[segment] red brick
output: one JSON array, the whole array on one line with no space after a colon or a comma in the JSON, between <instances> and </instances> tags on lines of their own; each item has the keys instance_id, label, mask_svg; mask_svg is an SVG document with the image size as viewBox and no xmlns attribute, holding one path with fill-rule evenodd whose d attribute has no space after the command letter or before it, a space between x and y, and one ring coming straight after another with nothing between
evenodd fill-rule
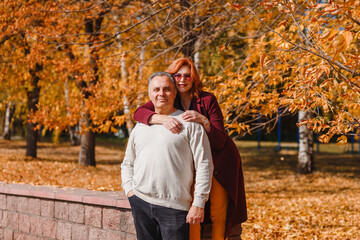
<instances>
[{"instance_id":1,"label":"red brick","mask_svg":"<svg viewBox=\"0 0 360 240\"><path fill-rule=\"evenodd\" d=\"M8 222L7 226L10 228L15 229L13 230L18 230L19 223L18 214L19 213L13 212L8 212L7 214Z\"/></svg>"},{"instance_id":2,"label":"red brick","mask_svg":"<svg viewBox=\"0 0 360 240\"><path fill-rule=\"evenodd\" d=\"M62 240L70 240L71 238L71 227L72 227L70 223L65 222L61 221L58 221L57 224L57 238L55 239Z\"/></svg>"},{"instance_id":3,"label":"red brick","mask_svg":"<svg viewBox=\"0 0 360 240\"><path fill-rule=\"evenodd\" d=\"M42 236L48 237L54 239L55 239L56 235L57 223L58 222L52 219L47 218L43 218L41 219L42 225L41 223L42 229Z\"/></svg>"},{"instance_id":4,"label":"red brick","mask_svg":"<svg viewBox=\"0 0 360 240\"><path fill-rule=\"evenodd\" d=\"M27 197L19 197L18 200L17 211L23 213L28 213L29 211L29 201Z\"/></svg>"},{"instance_id":5,"label":"red brick","mask_svg":"<svg viewBox=\"0 0 360 240\"><path fill-rule=\"evenodd\" d=\"M73 224L72 227L72 240L88 240L89 238L89 227L85 226L86 225L77 224Z\"/></svg>"},{"instance_id":6,"label":"red brick","mask_svg":"<svg viewBox=\"0 0 360 240\"><path fill-rule=\"evenodd\" d=\"M26 233L30 233L30 216L25 214L19 214L19 230L22 232Z\"/></svg>"},{"instance_id":7,"label":"red brick","mask_svg":"<svg viewBox=\"0 0 360 240\"><path fill-rule=\"evenodd\" d=\"M48 240L48 238L44 238L37 236L28 235L27 237L26 235L26 240Z\"/></svg>"},{"instance_id":8,"label":"red brick","mask_svg":"<svg viewBox=\"0 0 360 240\"><path fill-rule=\"evenodd\" d=\"M5 211L1 211L0 216L0 227L7 227L8 223L7 213L9 212Z\"/></svg>"},{"instance_id":9,"label":"red brick","mask_svg":"<svg viewBox=\"0 0 360 240\"><path fill-rule=\"evenodd\" d=\"M0 209L6 209L6 195L2 194L0 194Z\"/></svg>"},{"instance_id":10,"label":"red brick","mask_svg":"<svg viewBox=\"0 0 360 240\"><path fill-rule=\"evenodd\" d=\"M13 240L13 235L14 231L13 230L9 228L5 228L4 231L4 240Z\"/></svg>"},{"instance_id":11,"label":"red brick","mask_svg":"<svg viewBox=\"0 0 360 240\"><path fill-rule=\"evenodd\" d=\"M103 208L103 229L120 230L120 210Z\"/></svg>"},{"instance_id":12,"label":"red brick","mask_svg":"<svg viewBox=\"0 0 360 240\"><path fill-rule=\"evenodd\" d=\"M29 198L29 203L28 201L29 206L28 204L29 209L28 213L36 215L38 215L39 217L40 213L40 199L34 198Z\"/></svg>"},{"instance_id":13,"label":"red brick","mask_svg":"<svg viewBox=\"0 0 360 240\"><path fill-rule=\"evenodd\" d=\"M85 225L88 225L101 228L102 212L102 208L98 207L89 206L85 206Z\"/></svg>"},{"instance_id":14,"label":"red brick","mask_svg":"<svg viewBox=\"0 0 360 240\"><path fill-rule=\"evenodd\" d=\"M85 209L84 205L80 204L75 204L69 203L69 220L78 223L84 223L84 219Z\"/></svg>"},{"instance_id":15,"label":"red brick","mask_svg":"<svg viewBox=\"0 0 360 240\"><path fill-rule=\"evenodd\" d=\"M106 235L107 231L95 228L90 228L89 233L89 240L102 240L106 239Z\"/></svg>"},{"instance_id":16,"label":"red brick","mask_svg":"<svg viewBox=\"0 0 360 240\"><path fill-rule=\"evenodd\" d=\"M127 233L136 234L135 226L134 226L132 213L129 211L124 211L126 212L121 212L120 219L120 230Z\"/></svg>"},{"instance_id":17,"label":"red brick","mask_svg":"<svg viewBox=\"0 0 360 240\"><path fill-rule=\"evenodd\" d=\"M18 197L14 196L7 196L7 204L6 206L7 210L17 211L17 209Z\"/></svg>"},{"instance_id":18,"label":"red brick","mask_svg":"<svg viewBox=\"0 0 360 240\"><path fill-rule=\"evenodd\" d=\"M30 233L35 234L41 236L42 234L42 228L41 223L42 225L41 218L37 216L30 216Z\"/></svg>"},{"instance_id":19,"label":"red brick","mask_svg":"<svg viewBox=\"0 0 360 240\"><path fill-rule=\"evenodd\" d=\"M69 213L68 203L64 202L60 202L56 201L55 204L55 218L57 219L64 220L68 220L69 216L68 217Z\"/></svg>"},{"instance_id":20,"label":"red brick","mask_svg":"<svg viewBox=\"0 0 360 240\"><path fill-rule=\"evenodd\" d=\"M55 205L54 201L50 200L41 200L41 202L40 215L46 217L54 218L55 206Z\"/></svg>"},{"instance_id":21,"label":"red brick","mask_svg":"<svg viewBox=\"0 0 360 240\"><path fill-rule=\"evenodd\" d=\"M16 232L14 232L14 240L26 240L26 235L22 233Z\"/></svg>"},{"instance_id":22,"label":"red brick","mask_svg":"<svg viewBox=\"0 0 360 240\"><path fill-rule=\"evenodd\" d=\"M137 238L135 234L126 233L126 240L137 240Z\"/></svg>"},{"instance_id":23,"label":"red brick","mask_svg":"<svg viewBox=\"0 0 360 240\"><path fill-rule=\"evenodd\" d=\"M126 238L126 234L121 232L109 231L107 231L106 236L106 240L125 240Z\"/></svg>"}]
</instances>

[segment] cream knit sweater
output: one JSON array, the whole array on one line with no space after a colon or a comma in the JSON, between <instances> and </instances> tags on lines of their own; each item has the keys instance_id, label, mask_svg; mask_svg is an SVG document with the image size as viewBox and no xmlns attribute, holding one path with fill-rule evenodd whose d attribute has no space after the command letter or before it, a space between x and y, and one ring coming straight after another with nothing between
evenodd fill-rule
<instances>
[{"instance_id":1,"label":"cream knit sweater","mask_svg":"<svg viewBox=\"0 0 360 240\"><path fill-rule=\"evenodd\" d=\"M181 133L177 134L172 133L162 125L154 125L148 126L141 123L137 123L130 135L121 169L122 186L126 194L132 189L136 196L149 203L175 209L185 210L188 211L191 205L197 206L203 208L209 196L213 169L210 146L208 138L201 124L183 121L180 116L183 112L178 110L168 116L176 117L183 125L183 129ZM194 197L192 199L191 188L195 178L194 193Z\"/></svg>"}]
</instances>

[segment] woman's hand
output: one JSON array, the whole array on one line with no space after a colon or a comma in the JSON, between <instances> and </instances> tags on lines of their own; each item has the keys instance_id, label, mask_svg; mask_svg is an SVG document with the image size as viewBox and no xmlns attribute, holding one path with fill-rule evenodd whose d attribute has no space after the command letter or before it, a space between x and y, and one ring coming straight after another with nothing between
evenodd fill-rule
<instances>
[{"instance_id":1,"label":"woman's hand","mask_svg":"<svg viewBox=\"0 0 360 240\"><path fill-rule=\"evenodd\" d=\"M196 122L202 124L207 132L210 128L210 124L208 119L204 116L196 111L192 110L187 110L181 115L183 120L188 121Z\"/></svg>"},{"instance_id":2,"label":"woman's hand","mask_svg":"<svg viewBox=\"0 0 360 240\"><path fill-rule=\"evenodd\" d=\"M196 111L192 110L188 110L186 111L181 115L183 120L188 121L197 122L202 124L204 120L205 117L206 119L206 117Z\"/></svg>"},{"instance_id":3,"label":"woman's hand","mask_svg":"<svg viewBox=\"0 0 360 240\"><path fill-rule=\"evenodd\" d=\"M152 124L161 124L165 126L168 130L175 134L179 134L180 133L182 129L182 125L180 121L173 117L168 116L166 115L154 114L150 119L149 123L150 122Z\"/></svg>"}]
</instances>

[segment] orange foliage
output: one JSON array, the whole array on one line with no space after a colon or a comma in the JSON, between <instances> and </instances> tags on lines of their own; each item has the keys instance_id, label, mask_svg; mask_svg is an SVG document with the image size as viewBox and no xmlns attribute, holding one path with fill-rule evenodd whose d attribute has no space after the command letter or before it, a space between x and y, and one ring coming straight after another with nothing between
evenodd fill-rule
<instances>
[{"instance_id":1,"label":"orange foliage","mask_svg":"<svg viewBox=\"0 0 360 240\"><path fill-rule=\"evenodd\" d=\"M247 56L243 61L242 66L235 71L236 61L226 69L222 75L208 78L216 83L210 86L211 90L215 92L220 100L230 127L236 129L241 133L256 128L249 120L244 126L245 115L256 122L257 114L270 118L277 113L279 108L283 109L283 113L291 114L300 111L311 111L315 117L307 121L300 123L322 134L319 139L323 142L328 142L336 134L350 134L360 129L360 47L359 43L360 35L360 1L333 1L319 4L315 1L262 1L259 8L251 4L232 10L241 13L248 12L252 14L243 15L239 22L248 24L240 28L250 30L242 40L245 45L242 49Z\"/></svg>"}]
</instances>

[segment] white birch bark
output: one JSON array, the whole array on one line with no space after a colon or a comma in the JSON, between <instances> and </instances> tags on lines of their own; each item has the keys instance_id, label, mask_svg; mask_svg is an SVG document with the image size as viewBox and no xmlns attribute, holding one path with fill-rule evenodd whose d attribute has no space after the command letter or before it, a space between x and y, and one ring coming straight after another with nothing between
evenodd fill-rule
<instances>
[{"instance_id":1,"label":"white birch bark","mask_svg":"<svg viewBox=\"0 0 360 240\"><path fill-rule=\"evenodd\" d=\"M11 123L11 112L12 104L10 101L7 105L5 115L5 121L3 137L4 139L9 140L11 139L11 131L10 127Z\"/></svg>"},{"instance_id":2,"label":"white birch bark","mask_svg":"<svg viewBox=\"0 0 360 240\"><path fill-rule=\"evenodd\" d=\"M130 111L130 107L128 99L126 95L123 96L124 114L127 115L126 120L126 125L128 132L129 136L133 128L133 124L130 117L129 116ZM123 81L124 86L128 85L127 84L127 73L125 57L123 55L120 60L121 70L121 77ZM121 50L123 46L122 45L120 40L118 43L118 48ZM118 34L116 39L120 39L122 35ZM115 21L119 20L118 19L117 15L115 15L114 18ZM120 31L118 27L116 30L117 32Z\"/></svg>"},{"instance_id":3,"label":"white birch bark","mask_svg":"<svg viewBox=\"0 0 360 240\"><path fill-rule=\"evenodd\" d=\"M303 174L307 173L311 173L313 170L313 134L312 130L306 127L306 125L301 125L299 128L299 144L298 163L297 168L298 172ZM311 116L310 112L299 111L298 114L298 122L300 123L301 121L309 119Z\"/></svg>"},{"instance_id":4,"label":"white birch bark","mask_svg":"<svg viewBox=\"0 0 360 240\"><path fill-rule=\"evenodd\" d=\"M68 81L65 81L64 86L65 99L66 105L66 113L67 117L70 117L71 115L69 110L70 106L69 93ZM68 128L70 139L70 144L73 146L77 145L77 142L74 129L72 126L69 126Z\"/></svg>"},{"instance_id":5,"label":"white birch bark","mask_svg":"<svg viewBox=\"0 0 360 240\"><path fill-rule=\"evenodd\" d=\"M198 39L195 44L194 62L196 68L199 74L200 74L200 56L201 58L199 49L200 45L200 41Z\"/></svg>"},{"instance_id":6,"label":"white birch bark","mask_svg":"<svg viewBox=\"0 0 360 240\"><path fill-rule=\"evenodd\" d=\"M145 47L142 47L142 48L140 52L140 58L139 75L139 80L142 81L143 76L143 72L145 60ZM141 92L138 92L137 104L137 108L140 107L141 102L142 94Z\"/></svg>"}]
</instances>

